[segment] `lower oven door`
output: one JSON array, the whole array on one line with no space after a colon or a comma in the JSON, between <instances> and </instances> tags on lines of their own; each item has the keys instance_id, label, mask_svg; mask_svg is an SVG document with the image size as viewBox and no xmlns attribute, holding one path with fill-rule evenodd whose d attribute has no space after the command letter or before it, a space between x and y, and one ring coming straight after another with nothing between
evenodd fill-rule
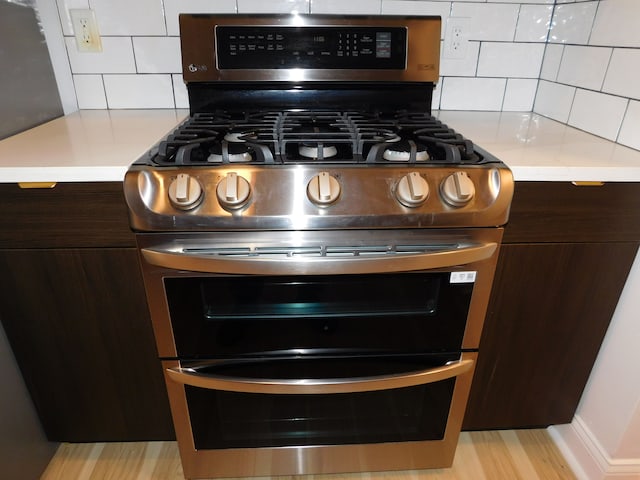
<instances>
[{"instance_id":1,"label":"lower oven door","mask_svg":"<svg viewBox=\"0 0 640 480\"><path fill-rule=\"evenodd\" d=\"M163 363L185 475L189 478L303 474L360 471L401 470L449 467L452 462L473 374L477 352L465 352L458 355L415 356L404 358L300 359L239 362L191 362L168 360ZM380 375L366 375L369 370L386 373Z\"/></svg>"}]
</instances>

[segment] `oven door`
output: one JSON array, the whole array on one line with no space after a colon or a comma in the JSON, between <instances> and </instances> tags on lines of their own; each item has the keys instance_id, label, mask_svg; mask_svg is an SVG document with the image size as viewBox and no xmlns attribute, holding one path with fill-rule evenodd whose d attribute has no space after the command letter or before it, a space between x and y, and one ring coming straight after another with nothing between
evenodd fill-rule
<instances>
[{"instance_id":1,"label":"oven door","mask_svg":"<svg viewBox=\"0 0 640 480\"><path fill-rule=\"evenodd\" d=\"M368 360L367 368L377 366L381 372L405 368L419 368L423 370L364 377L344 377L362 368L357 360L340 362L342 373L331 378L318 378L328 365L311 365L314 360L306 360L307 376L303 379L286 378L290 370L285 363L275 360L259 366L258 370L272 370L267 378L244 377L245 370L255 371L252 365L198 365L177 360L162 361L184 471L187 478L203 478L334 473L359 471L404 470L448 467L452 464L477 357L477 352L464 352L440 367L430 366L442 359L408 359L404 362L381 358ZM291 369L299 372L303 365L297 364Z\"/></svg>"},{"instance_id":2,"label":"oven door","mask_svg":"<svg viewBox=\"0 0 640 480\"><path fill-rule=\"evenodd\" d=\"M270 245L268 255L239 253L227 243L203 246L201 238L167 242L163 239L140 239L144 276L185 474L190 478L325 473L447 467L452 462L474 370L480 332L488 298L501 232L495 229L480 239L479 232L463 232L420 239L397 232L367 233L369 243L359 242L357 254L327 256L327 252L354 249L325 233L321 235L323 255L307 257L309 245L304 242L280 246L287 254L279 259ZM258 234L250 249L267 248ZM255 274L249 274L253 260Z\"/></svg>"}]
</instances>

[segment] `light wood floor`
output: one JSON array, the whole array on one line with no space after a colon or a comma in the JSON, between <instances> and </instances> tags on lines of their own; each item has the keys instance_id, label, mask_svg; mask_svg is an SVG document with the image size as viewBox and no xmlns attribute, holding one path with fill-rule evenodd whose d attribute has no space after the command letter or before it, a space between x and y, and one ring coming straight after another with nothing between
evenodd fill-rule
<instances>
[{"instance_id":1,"label":"light wood floor","mask_svg":"<svg viewBox=\"0 0 640 480\"><path fill-rule=\"evenodd\" d=\"M271 477L280 480L359 480L363 479L396 480L567 480L576 478L544 429L518 431L462 432L454 463L451 469L375 473ZM129 443L62 444L40 480L183 480L183 475L176 444L171 442Z\"/></svg>"}]
</instances>

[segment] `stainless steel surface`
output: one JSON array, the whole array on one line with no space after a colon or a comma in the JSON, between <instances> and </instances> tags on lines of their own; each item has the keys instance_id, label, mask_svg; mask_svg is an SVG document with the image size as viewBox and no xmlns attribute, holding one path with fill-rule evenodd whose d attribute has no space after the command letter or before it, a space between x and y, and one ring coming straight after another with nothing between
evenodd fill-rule
<instances>
[{"instance_id":1,"label":"stainless steel surface","mask_svg":"<svg viewBox=\"0 0 640 480\"><path fill-rule=\"evenodd\" d=\"M198 247L170 246L153 249L142 248L141 252L147 262L162 267L208 273L268 275L313 275L385 273L432 269L466 264L490 258L497 250L498 244L494 242L483 244L453 245L363 245L355 246L343 245L325 246L320 244L305 246L284 245L275 247L246 247L241 244L227 247Z\"/></svg>"},{"instance_id":2,"label":"stainless steel surface","mask_svg":"<svg viewBox=\"0 0 640 480\"><path fill-rule=\"evenodd\" d=\"M398 200L396 191L402 179L416 170L416 166L374 165L229 165L214 167L177 167L159 168L134 164L127 173L124 182L125 194L130 208L132 228L142 231L284 230L379 228L414 228L476 226L498 226L506 223L513 190L513 179L510 170L500 164L476 166L448 166L420 167L419 174L429 186L429 196L421 205L407 207ZM168 188L179 174L187 174L197 179L203 190L203 198L200 204L191 210L183 211L170 203ZM218 186L232 171L251 185L251 195L244 207L231 211L221 205L216 192ZM475 195L461 207L451 206L441 198L440 185L449 177L457 172L464 172L475 185ZM339 197L328 206L316 206L308 197L307 186L313 177L325 171L334 177L341 187Z\"/></svg>"},{"instance_id":3,"label":"stainless steel surface","mask_svg":"<svg viewBox=\"0 0 640 480\"><path fill-rule=\"evenodd\" d=\"M162 361L185 476L192 478L306 474L450 467L453 458L477 358L478 349L503 231L513 193L513 177L506 166L430 116L431 89L439 76L440 18L295 15L180 15L184 78L188 86L192 117L132 166L125 176L124 189L139 248L144 279L158 351ZM466 322L460 351L447 358L460 360L437 368L387 375L365 372L370 377L279 380L267 378L236 378L203 371L208 363L179 357L174 335L179 336L169 309L165 279L171 276L177 282L238 275L376 275L398 272L469 274L475 279L472 290L465 285ZM196 449L193 433L186 391L193 388L264 394L343 394L417 386L455 377L455 385L443 438L438 440L248 448ZM347 68L327 49L328 68L289 68L292 59L284 58L281 67L253 68L223 59L229 69L220 68L216 29L229 26L276 26L288 34L299 28L324 26L373 28L398 40L406 33L406 61L403 69L379 58ZM230 93L243 98L238 106L228 99ZM233 50L227 35L225 55ZM381 102L381 92L393 98ZM325 42L322 29L317 41Z\"/></svg>"},{"instance_id":4,"label":"stainless steel surface","mask_svg":"<svg viewBox=\"0 0 640 480\"><path fill-rule=\"evenodd\" d=\"M352 273L357 273L361 267L367 273L397 271L424 271L425 267L433 271L476 271L477 275L472 297L462 346L466 349L478 348L499 250L493 246L500 244L503 232L502 228L462 228L458 229L414 229L295 231L142 234L137 236L138 247L147 253L141 256L146 292L159 355L166 358L177 356L170 316L167 306L163 278L168 277L203 277L209 275L257 274L272 268L291 273L302 265L307 273L325 272L332 275L343 275L342 265L347 260ZM193 253L215 249L222 253L227 250L232 254L229 261L204 262L204 268L181 252L186 248ZM319 247L326 252L328 247L335 247L336 257L326 256L306 265L290 252L306 253ZM243 257L241 248L262 249L263 261L259 255ZM213 264L226 271L203 273L202 269L211 270ZM419 247L423 249L419 262L415 261L415 250ZM336 258L330 270L325 267L324 260ZM430 267L434 253L441 268ZM462 252L462 258L458 256L457 249L469 247L470 251ZM454 250L443 256L436 255L446 249ZM399 247L405 246L408 252L396 253ZM160 250L160 255L151 253L151 262L147 258L150 252ZM368 255L374 255L374 261L368 261ZM383 256L381 250L390 252Z\"/></svg>"},{"instance_id":5,"label":"stainless steel surface","mask_svg":"<svg viewBox=\"0 0 640 480\"><path fill-rule=\"evenodd\" d=\"M182 50L189 53L183 56L183 75L185 82L224 81L287 81L294 82L317 81L369 81L437 82L439 77L441 19L437 17L342 16L316 15L195 15L181 14L180 19L180 27ZM293 68L289 69L261 69L223 70L218 68L216 57L215 27L221 25L249 26L262 25L283 27L328 26L389 26L406 27L408 56L405 69L401 70L368 70L342 69L338 70Z\"/></svg>"},{"instance_id":6,"label":"stainless steel surface","mask_svg":"<svg viewBox=\"0 0 640 480\"><path fill-rule=\"evenodd\" d=\"M418 441L391 443L336 445L321 445L310 447L287 447L211 450L197 450L194 445L184 387L169 378L167 370L180 367L178 361L162 361L165 374L183 468L191 478L208 478L274 475L325 474L348 472L371 472L385 470L395 470L445 468L450 466L454 456L477 356L476 352L463 352L461 361L474 361L472 368L456 377L456 382L444 437L443 440Z\"/></svg>"},{"instance_id":7,"label":"stainless steel surface","mask_svg":"<svg viewBox=\"0 0 640 480\"><path fill-rule=\"evenodd\" d=\"M191 366L186 362L179 367L169 368L166 372L169 378L175 382L202 388L248 393L279 394L295 395L300 394L325 394L350 393L383 390L428 384L455 377L470 370L474 364L473 360L460 360L455 362L451 362L445 366L403 374L352 378L346 379L269 379L261 378L251 379L226 377L200 373L198 366Z\"/></svg>"}]
</instances>

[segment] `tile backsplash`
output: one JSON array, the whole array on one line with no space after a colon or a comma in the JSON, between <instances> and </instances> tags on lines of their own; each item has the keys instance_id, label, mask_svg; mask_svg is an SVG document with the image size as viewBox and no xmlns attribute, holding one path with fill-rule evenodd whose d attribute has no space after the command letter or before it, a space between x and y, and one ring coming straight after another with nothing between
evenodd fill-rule
<instances>
[{"instance_id":1,"label":"tile backsplash","mask_svg":"<svg viewBox=\"0 0 640 480\"><path fill-rule=\"evenodd\" d=\"M533 111L640 150L640 138L634 134L640 123L640 84L635 80L640 72L640 31L635 24L640 15L640 0L467 0L463 1L423 0L232 0L57 0L58 16L66 50L78 107L82 109L153 108L188 108L188 100L181 76L178 13L321 13L344 14L441 15L443 47L447 39L449 19L463 24L465 41L461 58L448 58L443 48L440 71L441 77L434 94L433 109L512 111ZM103 51L99 53L81 53L77 50L68 11L73 8L93 8L102 40Z\"/></svg>"},{"instance_id":2,"label":"tile backsplash","mask_svg":"<svg viewBox=\"0 0 640 480\"><path fill-rule=\"evenodd\" d=\"M640 150L640 81L640 30L637 26L637 20L640 16L640 2L636 0L597 0L567 1L558 0L554 10L533 111L578 128L619 143Z\"/></svg>"}]
</instances>

